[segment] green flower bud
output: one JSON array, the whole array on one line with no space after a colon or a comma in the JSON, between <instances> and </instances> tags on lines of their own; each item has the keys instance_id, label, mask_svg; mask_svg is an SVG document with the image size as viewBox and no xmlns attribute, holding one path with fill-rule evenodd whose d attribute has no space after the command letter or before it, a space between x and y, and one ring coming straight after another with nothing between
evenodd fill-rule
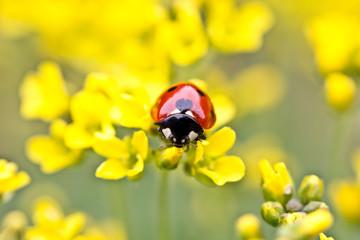
<instances>
[{"instance_id":1,"label":"green flower bud","mask_svg":"<svg viewBox=\"0 0 360 240\"><path fill-rule=\"evenodd\" d=\"M303 219L306 215L306 213L302 212L295 212L291 213L286 213L281 215L280 220L280 225L289 224L291 224L299 220Z\"/></svg>"},{"instance_id":2,"label":"green flower bud","mask_svg":"<svg viewBox=\"0 0 360 240\"><path fill-rule=\"evenodd\" d=\"M324 209L328 210L329 209L327 205L324 202L312 201L306 205L303 209L304 212L308 214L309 213L319 209Z\"/></svg>"},{"instance_id":3,"label":"green flower bud","mask_svg":"<svg viewBox=\"0 0 360 240\"><path fill-rule=\"evenodd\" d=\"M305 205L311 201L319 201L322 199L324 190L323 183L321 179L315 175L309 175L304 178L300 186L299 191L299 197L301 202Z\"/></svg>"},{"instance_id":4,"label":"green flower bud","mask_svg":"<svg viewBox=\"0 0 360 240\"><path fill-rule=\"evenodd\" d=\"M280 203L278 202L266 202L262 204L261 210L261 214L263 218L265 221L273 226L278 226L279 224L280 218L283 213L284 213L284 209Z\"/></svg>"}]
</instances>

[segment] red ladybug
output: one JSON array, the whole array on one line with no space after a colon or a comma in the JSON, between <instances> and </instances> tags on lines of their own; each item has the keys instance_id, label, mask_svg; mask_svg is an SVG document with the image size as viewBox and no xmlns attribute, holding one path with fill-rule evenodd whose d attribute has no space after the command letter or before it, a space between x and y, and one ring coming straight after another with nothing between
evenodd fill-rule
<instances>
[{"instance_id":1,"label":"red ladybug","mask_svg":"<svg viewBox=\"0 0 360 240\"><path fill-rule=\"evenodd\" d=\"M167 139L169 139L171 144L179 148L189 145L190 142L205 139L204 133L204 129L210 129L215 123L216 117L212 103L209 96L192 83L184 82L186 83L179 83L171 86L159 96L151 110L151 115L156 125L159 126L158 131Z\"/></svg>"}]
</instances>

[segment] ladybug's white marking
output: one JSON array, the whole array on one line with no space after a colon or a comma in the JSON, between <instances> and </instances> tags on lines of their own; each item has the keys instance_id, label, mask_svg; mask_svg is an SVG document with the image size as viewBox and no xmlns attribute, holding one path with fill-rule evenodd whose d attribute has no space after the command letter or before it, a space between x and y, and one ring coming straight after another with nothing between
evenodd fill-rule
<instances>
[{"instance_id":1,"label":"ladybug's white marking","mask_svg":"<svg viewBox=\"0 0 360 240\"><path fill-rule=\"evenodd\" d=\"M193 131L191 131L188 136L189 136L190 141L191 141L195 140L198 136L198 134Z\"/></svg>"},{"instance_id":2,"label":"ladybug's white marking","mask_svg":"<svg viewBox=\"0 0 360 240\"><path fill-rule=\"evenodd\" d=\"M171 115L181 113L179 109L176 109L174 110L169 114Z\"/></svg>"},{"instance_id":3,"label":"ladybug's white marking","mask_svg":"<svg viewBox=\"0 0 360 240\"><path fill-rule=\"evenodd\" d=\"M172 141L177 142L177 139L175 138L172 139L174 140Z\"/></svg>"},{"instance_id":4,"label":"ladybug's white marking","mask_svg":"<svg viewBox=\"0 0 360 240\"><path fill-rule=\"evenodd\" d=\"M185 139L183 139L182 138L181 143L185 143Z\"/></svg>"},{"instance_id":5,"label":"ladybug's white marking","mask_svg":"<svg viewBox=\"0 0 360 240\"><path fill-rule=\"evenodd\" d=\"M185 114L191 116L193 119L194 117L194 116L192 112L190 111L186 111Z\"/></svg>"},{"instance_id":6,"label":"ladybug's white marking","mask_svg":"<svg viewBox=\"0 0 360 240\"><path fill-rule=\"evenodd\" d=\"M166 129L162 129L162 133L164 134L165 138L169 138L170 134L171 136L171 132L170 128L164 128Z\"/></svg>"}]
</instances>

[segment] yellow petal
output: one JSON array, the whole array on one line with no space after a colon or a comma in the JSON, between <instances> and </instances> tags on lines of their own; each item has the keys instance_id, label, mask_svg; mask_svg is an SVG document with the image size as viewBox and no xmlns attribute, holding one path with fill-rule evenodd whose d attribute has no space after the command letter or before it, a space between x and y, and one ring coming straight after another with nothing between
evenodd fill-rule
<instances>
[{"instance_id":1,"label":"yellow petal","mask_svg":"<svg viewBox=\"0 0 360 240\"><path fill-rule=\"evenodd\" d=\"M59 67L55 64L51 62L45 62L40 65L37 73L31 73L26 76L20 88L20 96L22 100L21 105L21 112L22 116L29 119L40 118L46 120L50 120L58 117L65 113L68 110L69 98L66 91Z\"/></svg>"},{"instance_id":2,"label":"yellow petal","mask_svg":"<svg viewBox=\"0 0 360 240\"><path fill-rule=\"evenodd\" d=\"M26 147L26 153L30 160L36 163L41 165L41 170L45 173L52 173L62 169L68 166L78 163L81 158L82 154L82 150L73 150L66 147L61 139L56 139L48 136L38 135L28 140Z\"/></svg>"},{"instance_id":3,"label":"yellow petal","mask_svg":"<svg viewBox=\"0 0 360 240\"><path fill-rule=\"evenodd\" d=\"M213 103L216 116L216 121L214 127L213 125L213 129L215 129L227 123L232 120L235 116L236 110L235 105L229 98L222 94L211 95L212 104Z\"/></svg>"},{"instance_id":4,"label":"yellow petal","mask_svg":"<svg viewBox=\"0 0 360 240\"><path fill-rule=\"evenodd\" d=\"M71 114L73 121L79 124L86 126L90 126L99 125L104 122L110 122L110 114L111 104L109 100L103 93L99 92L84 91L80 91L73 96L71 100L70 105Z\"/></svg>"},{"instance_id":5,"label":"yellow petal","mask_svg":"<svg viewBox=\"0 0 360 240\"><path fill-rule=\"evenodd\" d=\"M73 123L69 125L68 125L65 131L64 136L65 145L72 149L82 149L91 147L93 144L95 139L94 136L96 130L95 128L92 132L91 130L86 128L87 127L81 124Z\"/></svg>"},{"instance_id":6,"label":"yellow petal","mask_svg":"<svg viewBox=\"0 0 360 240\"><path fill-rule=\"evenodd\" d=\"M51 123L50 127L50 131L52 136L59 138L63 138L64 136L64 134L67 124L64 120L60 119L56 119Z\"/></svg>"},{"instance_id":7,"label":"yellow petal","mask_svg":"<svg viewBox=\"0 0 360 240\"><path fill-rule=\"evenodd\" d=\"M140 155L141 158L145 160L147 158L148 150L148 139L144 131L140 130L141 131L134 132L133 136L131 140L131 144L136 150Z\"/></svg>"},{"instance_id":8,"label":"yellow petal","mask_svg":"<svg viewBox=\"0 0 360 240\"><path fill-rule=\"evenodd\" d=\"M32 219L33 217L33 222L37 225L46 225L52 222L56 222L61 220L64 218L64 214L62 209L58 203L52 199L47 197L42 197L37 200L36 201L34 209Z\"/></svg>"},{"instance_id":9,"label":"yellow petal","mask_svg":"<svg viewBox=\"0 0 360 240\"><path fill-rule=\"evenodd\" d=\"M108 158L128 158L129 156L129 152L128 148L127 143L123 141L118 138L97 132L96 134L95 132L95 141L93 145L93 147L94 151L100 155L104 156Z\"/></svg>"},{"instance_id":10,"label":"yellow petal","mask_svg":"<svg viewBox=\"0 0 360 240\"><path fill-rule=\"evenodd\" d=\"M71 214L68 216L67 216L64 222L64 226L65 225L62 233L65 239L71 239L81 232L85 225L86 221L86 217L83 213L79 212Z\"/></svg>"},{"instance_id":11,"label":"yellow petal","mask_svg":"<svg viewBox=\"0 0 360 240\"><path fill-rule=\"evenodd\" d=\"M223 128L219 130L209 137L208 142L208 144L204 146L205 154L214 157L216 157L224 154L234 145L236 138L235 132L230 128L228 127L223 127Z\"/></svg>"},{"instance_id":12,"label":"yellow petal","mask_svg":"<svg viewBox=\"0 0 360 240\"><path fill-rule=\"evenodd\" d=\"M6 179L0 180L0 195L2 193L16 190L25 186L30 183L30 177L27 173L22 171L16 174L15 174L11 177Z\"/></svg>"},{"instance_id":13,"label":"yellow petal","mask_svg":"<svg viewBox=\"0 0 360 240\"><path fill-rule=\"evenodd\" d=\"M139 157L136 162L133 166L133 167L128 170L127 174L129 178L133 178L134 177L140 173L143 172L144 168L144 160L140 157Z\"/></svg>"},{"instance_id":14,"label":"yellow petal","mask_svg":"<svg viewBox=\"0 0 360 240\"><path fill-rule=\"evenodd\" d=\"M224 156L215 160L215 164L212 170L213 171L224 181L227 182L234 182L238 181L242 179L245 173L245 166L243 162L239 157L233 156Z\"/></svg>"},{"instance_id":15,"label":"yellow petal","mask_svg":"<svg viewBox=\"0 0 360 240\"><path fill-rule=\"evenodd\" d=\"M128 171L129 169L128 164L121 160L117 159L108 159L99 166L96 171L96 177L105 179L116 180L123 178L123 177L127 176Z\"/></svg>"},{"instance_id":16,"label":"yellow petal","mask_svg":"<svg viewBox=\"0 0 360 240\"><path fill-rule=\"evenodd\" d=\"M120 94L117 100L117 105L121 113L121 117L118 121L119 124L123 126L128 127L141 128L147 130L152 126L153 122L150 115L150 99L149 95L144 87L139 87L134 89L129 93L124 93Z\"/></svg>"}]
</instances>

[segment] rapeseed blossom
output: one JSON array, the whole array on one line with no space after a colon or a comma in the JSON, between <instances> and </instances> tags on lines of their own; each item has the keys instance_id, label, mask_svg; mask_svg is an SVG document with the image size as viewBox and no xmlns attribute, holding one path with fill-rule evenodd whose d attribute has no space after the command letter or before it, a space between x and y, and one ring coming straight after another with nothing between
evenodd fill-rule
<instances>
[{"instance_id":1,"label":"rapeseed blossom","mask_svg":"<svg viewBox=\"0 0 360 240\"><path fill-rule=\"evenodd\" d=\"M28 185L30 181L30 177L26 172L22 171L18 171L18 166L16 163L12 162L8 162L8 161L4 159L0 159L0 201L5 200L12 192L25 186Z\"/></svg>"},{"instance_id":2,"label":"rapeseed blossom","mask_svg":"<svg viewBox=\"0 0 360 240\"><path fill-rule=\"evenodd\" d=\"M148 139L144 131L136 131L132 137L126 137L122 140L113 136L100 133L95 133L95 141L93 148L95 152L103 156L107 157L107 160L98 167L96 171L96 176L100 178L116 180L125 177L133 180L139 178L143 172L144 168L144 161L146 160L148 153Z\"/></svg>"},{"instance_id":3,"label":"rapeseed blossom","mask_svg":"<svg viewBox=\"0 0 360 240\"><path fill-rule=\"evenodd\" d=\"M20 88L20 96L22 99L22 103L20 109L22 116L27 119L34 119L39 118L48 121L59 117L67 112L69 107L69 98L63 77L57 64L50 62L44 62L38 66L38 72L27 74Z\"/></svg>"},{"instance_id":4,"label":"rapeseed blossom","mask_svg":"<svg viewBox=\"0 0 360 240\"><path fill-rule=\"evenodd\" d=\"M68 126L64 120L60 119L56 119L51 123L50 128L50 135L36 135L32 137L27 141L26 148L27 155L31 161L41 166L41 170L45 173L53 173L62 169L73 165L77 163L81 160L83 151L80 149L72 149L68 147L65 143L64 138L65 133Z\"/></svg>"},{"instance_id":5,"label":"rapeseed blossom","mask_svg":"<svg viewBox=\"0 0 360 240\"><path fill-rule=\"evenodd\" d=\"M185 167L186 172L195 177L200 181L206 184L221 186L228 182L235 182L241 180L245 173L245 166L242 160L236 156L228 156L224 154L233 146L236 137L234 131L228 127L224 127L212 135L205 141L197 143L197 148L192 150L192 152L188 154L188 158Z\"/></svg>"},{"instance_id":6,"label":"rapeseed blossom","mask_svg":"<svg viewBox=\"0 0 360 240\"><path fill-rule=\"evenodd\" d=\"M270 201L277 201L284 205L290 200L294 192L294 184L292 179L284 163L281 162L274 165L274 171L270 164L267 160L262 160L259 164L260 171L262 176L262 188L265 200Z\"/></svg>"},{"instance_id":7,"label":"rapeseed blossom","mask_svg":"<svg viewBox=\"0 0 360 240\"><path fill-rule=\"evenodd\" d=\"M0 234L0 239L3 240L16 239L33 240L37 240L41 239L46 240L110 240L117 239L122 240L126 239L126 235L121 225L117 226L118 231L114 231L108 227L108 223L106 226L89 225L90 218L83 213L79 211L66 215L61 207L54 199L44 196L37 199L32 210L32 224L30 224L25 214L20 211L14 211L7 214L4 219L2 224L3 228ZM116 226L113 223L111 227L112 228Z\"/></svg>"},{"instance_id":8,"label":"rapeseed blossom","mask_svg":"<svg viewBox=\"0 0 360 240\"><path fill-rule=\"evenodd\" d=\"M314 225L312 229L311 224L305 223L314 218L308 218L308 215L317 216L316 214L312 215L313 213L321 210L328 211L328 206L321 201L323 194L323 182L315 175L309 175L304 178L300 186L298 196L301 202L295 198L290 198L293 196L295 189L292 179L286 168L285 164L281 162L274 165L275 172L267 160L262 160L259 164L262 180L261 185L264 197L267 202L263 203L261 209L261 215L266 222L274 226L290 226L283 228L284 236L289 236L294 235L292 239L308 239L315 234L319 234L318 228ZM298 232L297 226L303 224L302 221L309 229L306 231L313 231L308 233L302 230ZM331 214L319 214L322 215L330 215L327 222L323 224L328 227L332 222L332 218ZM304 236L300 237L299 233L304 234Z\"/></svg>"},{"instance_id":9,"label":"rapeseed blossom","mask_svg":"<svg viewBox=\"0 0 360 240\"><path fill-rule=\"evenodd\" d=\"M320 233L319 238L320 236L320 240L334 240L334 238L330 237L325 237L327 236L323 233Z\"/></svg>"}]
</instances>

